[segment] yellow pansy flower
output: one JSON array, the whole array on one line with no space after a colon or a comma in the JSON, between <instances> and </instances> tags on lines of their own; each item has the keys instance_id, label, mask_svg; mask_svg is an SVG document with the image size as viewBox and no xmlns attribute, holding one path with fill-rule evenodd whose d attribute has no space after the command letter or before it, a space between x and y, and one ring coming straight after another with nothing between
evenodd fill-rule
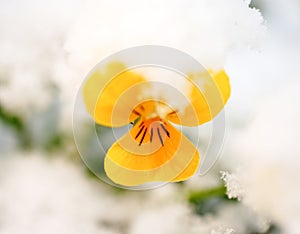
<instances>
[{"instance_id":1,"label":"yellow pansy flower","mask_svg":"<svg viewBox=\"0 0 300 234\"><path fill-rule=\"evenodd\" d=\"M175 182L186 180L195 174L200 162L200 155L196 148L173 124L185 126L197 126L210 120L222 110L230 95L229 79L224 70L214 72L210 70L206 73L191 73L186 81L188 92L178 92L177 99L182 98L182 93L187 101L184 108L176 108L176 104L170 104L163 94L159 96L151 95L151 91L155 82L151 81L141 73L130 70L126 70L124 65L118 62L109 64L103 72L95 71L86 81L83 87L83 97L88 112L92 115L95 122L101 125L111 127L119 127L132 123L133 125L129 132L115 142L107 152L104 162L104 168L107 175L113 182L126 186L134 186L153 181ZM123 67L125 72L120 73L111 79L113 73ZM167 92L173 92L172 88ZM168 88L166 85L166 93Z\"/></svg>"}]
</instances>

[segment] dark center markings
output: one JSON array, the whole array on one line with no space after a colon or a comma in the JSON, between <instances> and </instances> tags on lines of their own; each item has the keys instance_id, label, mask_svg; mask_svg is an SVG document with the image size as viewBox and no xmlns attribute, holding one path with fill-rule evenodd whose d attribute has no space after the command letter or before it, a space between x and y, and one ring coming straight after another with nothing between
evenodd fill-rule
<instances>
[{"instance_id":1,"label":"dark center markings","mask_svg":"<svg viewBox=\"0 0 300 234\"><path fill-rule=\"evenodd\" d=\"M164 145L163 140L161 135L160 130L161 129L157 128L157 132L161 143L162 145L163 147Z\"/></svg>"},{"instance_id":2,"label":"dark center markings","mask_svg":"<svg viewBox=\"0 0 300 234\"><path fill-rule=\"evenodd\" d=\"M139 131L135 138L136 139L137 139L139 135L140 135L143 130L145 126L142 126L142 127Z\"/></svg>"},{"instance_id":3,"label":"dark center markings","mask_svg":"<svg viewBox=\"0 0 300 234\"><path fill-rule=\"evenodd\" d=\"M170 134L162 123L160 123L160 125L169 138L170 138Z\"/></svg>"},{"instance_id":4,"label":"dark center markings","mask_svg":"<svg viewBox=\"0 0 300 234\"><path fill-rule=\"evenodd\" d=\"M140 147L142 143L146 134L147 130L147 128L145 129L140 142L139 145Z\"/></svg>"}]
</instances>

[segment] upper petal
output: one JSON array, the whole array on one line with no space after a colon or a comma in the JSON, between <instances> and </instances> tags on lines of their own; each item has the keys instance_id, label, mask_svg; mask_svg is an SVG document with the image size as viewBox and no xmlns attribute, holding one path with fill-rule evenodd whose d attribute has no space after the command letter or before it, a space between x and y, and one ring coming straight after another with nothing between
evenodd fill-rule
<instances>
[{"instance_id":1,"label":"upper petal","mask_svg":"<svg viewBox=\"0 0 300 234\"><path fill-rule=\"evenodd\" d=\"M147 85L146 83L142 84L145 80L142 75L129 71L124 71L125 67L122 63L109 63L104 72L96 71L90 76L84 85L83 90L83 97L87 109L97 123L101 125L112 127L116 127L125 125L132 121L137 117L132 111L139 101L138 98L142 88Z\"/></svg>"},{"instance_id":2,"label":"upper petal","mask_svg":"<svg viewBox=\"0 0 300 234\"><path fill-rule=\"evenodd\" d=\"M189 76L190 80L193 84L190 93L187 97L189 99L189 103L184 110L179 112L173 113L168 116L168 120L169 120L177 124L188 126L196 126L209 121L221 111L226 103L230 95L230 87L229 78L224 70L213 72L211 70L205 73L192 74Z\"/></svg>"}]
</instances>

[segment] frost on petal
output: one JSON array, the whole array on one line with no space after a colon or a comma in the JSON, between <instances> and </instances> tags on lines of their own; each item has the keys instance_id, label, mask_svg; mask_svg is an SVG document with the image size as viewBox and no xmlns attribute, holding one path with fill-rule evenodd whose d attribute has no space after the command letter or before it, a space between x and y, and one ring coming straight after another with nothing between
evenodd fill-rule
<instances>
[{"instance_id":1,"label":"frost on petal","mask_svg":"<svg viewBox=\"0 0 300 234\"><path fill-rule=\"evenodd\" d=\"M227 189L227 191L226 193L229 199L238 198L236 199L241 200L243 196L244 192L244 190L238 178L235 174L230 174L229 172L221 171L220 170L221 175L221 179L225 182L225 185Z\"/></svg>"},{"instance_id":2,"label":"frost on petal","mask_svg":"<svg viewBox=\"0 0 300 234\"><path fill-rule=\"evenodd\" d=\"M172 109L175 109L181 112L190 104L187 97L191 91L192 87L191 83L187 81L185 77L178 73L164 68L158 67L144 67L140 68L134 69L134 71L143 75L147 80L151 81L151 86L148 90L144 90L144 92L138 97L142 100L152 98L168 103Z\"/></svg>"}]
</instances>

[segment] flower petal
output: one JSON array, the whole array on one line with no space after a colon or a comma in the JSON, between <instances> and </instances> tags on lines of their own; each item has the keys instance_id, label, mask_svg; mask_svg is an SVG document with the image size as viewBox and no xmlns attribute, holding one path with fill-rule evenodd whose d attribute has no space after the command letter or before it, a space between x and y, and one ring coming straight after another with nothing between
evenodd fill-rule
<instances>
[{"instance_id":1,"label":"flower petal","mask_svg":"<svg viewBox=\"0 0 300 234\"><path fill-rule=\"evenodd\" d=\"M187 126L196 126L209 121L219 113L224 107L230 95L230 87L229 78L223 69L222 71L216 72L210 71L207 73L191 74L190 78L194 83L189 96L190 105L189 105L181 112L172 113L168 116L168 120L172 121L173 123L182 125Z\"/></svg>"},{"instance_id":2,"label":"flower petal","mask_svg":"<svg viewBox=\"0 0 300 234\"><path fill-rule=\"evenodd\" d=\"M171 124L167 123L166 127L167 133L161 128L160 134L157 132L159 122L156 122L147 130L144 139L143 144L139 145L140 141L139 138L135 139L136 134L141 123L137 123L129 133L124 136L118 141L114 143L107 153L104 165L107 176L115 183L127 186L134 186L148 182L161 181L167 182L170 181L178 181L187 179L195 173L199 163L199 153L193 144L175 128ZM153 128L152 141L150 141L151 135L151 130ZM167 132L168 132L170 137L168 137Z\"/></svg>"},{"instance_id":3,"label":"flower petal","mask_svg":"<svg viewBox=\"0 0 300 234\"><path fill-rule=\"evenodd\" d=\"M195 154L193 158L189 164L176 178L172 180L172 182L176 182L183 181L188 179L195 174L198 168L200 160L199 154Z\"/></svg>"},{"instance_id":4,"label":"flower petal","mask_svg":"<svg viewBox=\"0 0 300 234\"><path fill-rule=\"evenodd\" d=\"M116 127L125 125L137 118L139 116L132 114L133 106L138 104L138 93L140 93L142 87L138 85L146 80L139 74L129 71L124 71L125 67L123 64L115 62L107 65L105 72L95 71L86 82L83 88L83 96L87 109L97 123L101 125L112 127Z\"/></svg>"}]
</instances>

